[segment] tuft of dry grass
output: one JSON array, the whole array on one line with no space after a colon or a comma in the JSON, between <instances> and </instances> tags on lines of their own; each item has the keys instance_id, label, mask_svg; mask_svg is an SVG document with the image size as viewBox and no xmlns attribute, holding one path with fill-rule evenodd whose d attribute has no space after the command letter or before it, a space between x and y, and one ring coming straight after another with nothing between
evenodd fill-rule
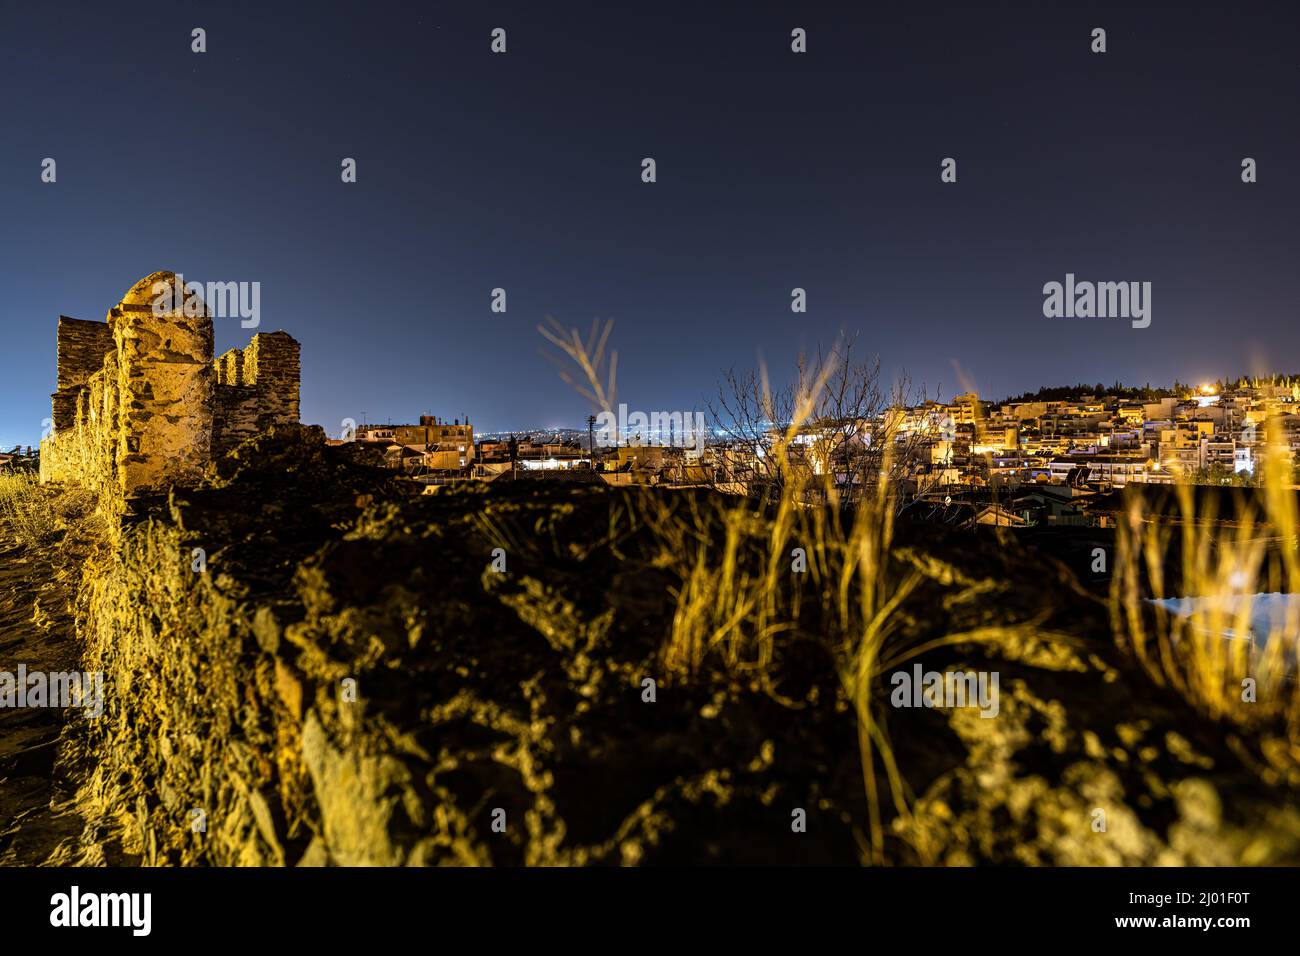
<instances>
[{"instance_id":1,"label":"tuft of dry grass","mask_svg":"<svg viewBox=\"0 0 1300 956\"><path fill-rule=\"evenodd\" d=\"M662 653L669 679L692 681L712 662L729 671L758 681L778 700L783 698L769 682L787 639L801 637L823 642L834 661L839 684L856 721L868 820L861 848L863 863L886 863L882 783L907 832L913 801L895 761L882 709L886 699L883 674L937 643L1000 640L998 632L954 635L923 647L907 647L897 639L894 623L897 610L920 583L920 573L891 555L897 502L888 453L873 485L844 500L832 474L819 474L803 466L798 441L813 419L819 396L836 364L829 360L795 395L792 415L771 436L765 451L777 480L770 483L780 494L767 500L644 490L641 508L647 524L660 543L661 563L680 583L669 592L676 604L672 629ZM608 406L614 393L613 369L603 381L608 329L595 328L587 340L555 324L541 333L572 360L588 384L579 390L599 408ZM777 420L765 373L762 378L767 421ZM798 548L807 573L793 573ZM794 708L803 702L782 700Z\"/></svg>"},{"instance_id":2,"label":"tuft of dry grass","mask_svg":"<svg viewBox=\"0 0 1300 956\"><path fill-rule=\"evenodd\" d=\"M1297 655L1300 650L1300 564L1297 548L1297 497L1292 485L1292 454L1274 425L1267 436L1260 493L1251 500L1240 494L1234 516L1220 516L1189 486L1177 487L1178 514L1174 522L1156 520L1136 498L1118 527L1116 565L1110 598L1113 628L1118 644L1129 650L1157 684L1172 688L1203 713L1282 744L1263 748L1280 772L1300 780L1300 686L1296 680ZM1261 614L1266 602L1283 613ZM1273 596L1291 595L1284 606Z\"/></svg>"},{"instance_id":3,"label":"tuft of dry grass","mask_svg":"<svg viewBox=\"0 0 1300 956\"><path fill-rule=\"evenodd\" d=\"M57 517L53 508L50 495L46 494L36 475L25 472L0 473L0 518L4 519L13 538L26 547L33 548L39 547L54 539L58 530Z\"/></svg>"},{"instance_id":4,"label":"tuft of dry grass","mask_svg":"<svg viewBox=\"0 0 1300 956\"><path fill-rule=\"evenodd\" d=\"M24 472L0 472L0 520L10 536L22 546L34 549L51 544L72 526L77 526L80 535L88 539L96 537L107 528L106 519L97 511L98 496L92 491L76 486L43 485L35 474Z\"/></svg>"}]
</instances>

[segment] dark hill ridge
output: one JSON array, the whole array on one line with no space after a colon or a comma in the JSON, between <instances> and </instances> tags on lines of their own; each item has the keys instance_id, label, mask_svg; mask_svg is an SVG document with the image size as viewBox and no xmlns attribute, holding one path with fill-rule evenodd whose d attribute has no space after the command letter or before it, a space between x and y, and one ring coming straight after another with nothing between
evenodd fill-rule
<instances>
[{"instance_id":1,"label":"dark hill ridge","mask_svg":"<svg viewBox=\"0 0 1300 956\"><path fill-rule=\"evenodd\" d=\"M670 677L661 657L673 627L678 559L656 535L639 492L546 483L464 487L419 497L348 447L325 447L319 429L278 428L212 465L205 488L136 502L121 543L88 562L79 608L87 667L108 674L110 715L65 734L65 753L95 761L77 806L92 824L82 841L66 841L55 858L97 862L124 854L147 863L282 864L860 863L869 827L856 723L829 648L836 635L809 610L780 642L767 686L710 655L692 680ZM892 550L899 567L918 569L922 581L893 616L894 641L914 645L960 632L999 633L999 640L934 647L919 658L926 670L979 668L1000 674L1000 714L989 720L970 709L891 709L885 674L875 692L895 758L917 810L910 822L890 805L888 779L877 760L889 862L1077 864L1298 862L1300 826L1292 788L1260 771L1257 749L1196 716L1128 665L1111 640L1106 606L1058 563L1005 537L907 528ZM711 513L724 500L690 492L672 500ZM793 810L807 811L807 833L791 832ZM207 572L192 572L193 548L205 549ZM644 678L657 681L655 702L642 700ZM495 548L505 549L506 573L492 571ZM1098 808L1108 821L1105 833L1092 828Z\"/></svg>"}]
</instances>

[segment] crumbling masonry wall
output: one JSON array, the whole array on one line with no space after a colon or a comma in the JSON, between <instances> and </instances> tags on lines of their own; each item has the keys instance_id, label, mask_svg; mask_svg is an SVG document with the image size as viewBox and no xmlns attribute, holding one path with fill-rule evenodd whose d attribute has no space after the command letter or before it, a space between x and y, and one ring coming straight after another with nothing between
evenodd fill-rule
<instances>
[{"instance_id":1,"label":"crumbling masonry wall","mask_svg":"<svg viewBox=\"0 0 1300 956\"><path fill-rule=\"evenodd\" d=\"M116 467L119 403L117 355L111 350L101 361L101 367L70 395L71 410L60 423L58 408L59 394L55 394L57 438L42 441L40 463L42 480L61 480L67 476L75 476L78 483L96 493L102 502L111 503L117 499L118 486Z\"/></svg>"},{"instance_id":2,"label":"crumbling masonry wall","mask_svg":"<svg viewBox=\"0 0 1300 956\"><path fill-rule=\"evenodd\" d=\"M118 355L120 404L118 417L119 435L116 461L122 492L160 491L172 484L197 483L211 454L213 369L213 325L207 313L190 317L183 310L160 313L153 308L156 284L169 282L169 274L155 274L136 285L108 315Z\"/></svg>"},{"instance_id":3,"label":"crumbling masonry wall","mask_svg":"<svg viewBox=\"0 0 1300 956\"><path fill-rule=\"evenodd\" d=\"M53 427L57 430L72 428L76 420L77 402L92 376L101 370L106 356L115 349L112 331L107 323L86 321L60 316L57 334L57 370L56 391L53 395Z\"/></svg>"},{"instance_id":4,"label":"crumbling masonry wall","mask_svg":"<svg viewBox=\"0 0 1300 956\"><path fill-rule=\"evenodd\" d=\"M214 453L222 454L276 424L298 422L300 415L300 370L299 345L292 337L281 331L254 335L245 350L231 349L216 360L215 415L213 441Z\"/></svg>"},{"instance_id":5,"label":"crumbling masonry wall","mask_svg":"<svg viewBox=\"0 0 1300 956\"><path fill-rule=\"evenodd\" d=\"M105 323L59 317L56 390L52 396L52 432L41 444L41 480L75 482L98 491L107 509L129 496L197 483L209 462L274 424L297 423L299 416L299 344L284 332L254 335L248 348L228 352L214 362L213 323L206 306L178 288L175 273L157 272L137 282L109 312ZM154 307L160 293L169 290L175 308L167 312Z\"/></svg>"}]
</instances>

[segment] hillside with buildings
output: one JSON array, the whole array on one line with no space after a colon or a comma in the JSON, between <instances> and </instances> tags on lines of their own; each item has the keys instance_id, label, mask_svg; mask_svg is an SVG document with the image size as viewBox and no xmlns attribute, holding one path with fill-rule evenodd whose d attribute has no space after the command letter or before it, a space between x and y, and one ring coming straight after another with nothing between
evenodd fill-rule
<instances>
[{"instance_id":1,"label":"hillside with buildings","mask_svg":"<svg viewBox=\"0 0 1300 956\"><path fill-rule=\"evenodd\" d=\"M886 444L899 449L894 477L910 517L963 524L1107 526L1113 514L1093 507L1108 501L1106 494L1130 486L1192 484L1249 488L1260 484L1269 434L1290 462L1292 485L1300 446L1300 382L1281 377L1171 390L1129 390L997 404L967 393L947 402L929 401L844 420L801 423L789 453L848 492L860 479L858 464ZM389 466L426 485L543 478L671 488L705 487L752 496L770 476L772 446L781 442L785 426L770 425L739 440L729 423L717 422L698 446L686 448L664 436L625 435L601 444L578 430L547 434L520 433L477 438L468 420L421 416L418 425L365 425L336 441L356 441L380 450ZM1170 393L1142 401L1141 391Z\"/></svg>"}]
</instances>

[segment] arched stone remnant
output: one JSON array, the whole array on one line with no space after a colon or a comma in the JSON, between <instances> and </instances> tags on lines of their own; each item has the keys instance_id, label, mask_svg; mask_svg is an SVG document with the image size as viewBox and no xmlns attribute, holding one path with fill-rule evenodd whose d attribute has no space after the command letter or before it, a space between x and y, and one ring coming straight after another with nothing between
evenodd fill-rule
<instances>
[{"instance_id":1,"label":"arched stone remnant","mask_svg":"<svg viewBox=\"0 0 1300 956\"><path fill-rule=\"evenodd\" d=\"M42 479L74 481L127 496L196 483L211 459L273 424L299 421L299 343L284 332L258 333L244 350L232 349L214 362L214 328L208 308L189 291L176 288L179 280L173 272L156 272L135 283L102 323L59 317L57 346L58 374L53 400L52 434L42 441Z\"/></svg>"}]
</instances>

